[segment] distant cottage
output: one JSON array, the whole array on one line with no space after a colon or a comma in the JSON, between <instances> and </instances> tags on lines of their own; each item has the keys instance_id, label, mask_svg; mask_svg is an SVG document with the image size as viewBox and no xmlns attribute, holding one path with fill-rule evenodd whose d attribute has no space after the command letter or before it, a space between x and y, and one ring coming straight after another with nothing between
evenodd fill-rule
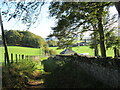
<instances>
[{"instance_id":1,"label":"distant cottage","mask_svg":"<svg viewBox=\"0 0 120 90\"><path fill-rule=\"evenodd\" d=\"M59 54L75 54L76 52L70 49L66 49Z\"/></svg>"}]
</instances>

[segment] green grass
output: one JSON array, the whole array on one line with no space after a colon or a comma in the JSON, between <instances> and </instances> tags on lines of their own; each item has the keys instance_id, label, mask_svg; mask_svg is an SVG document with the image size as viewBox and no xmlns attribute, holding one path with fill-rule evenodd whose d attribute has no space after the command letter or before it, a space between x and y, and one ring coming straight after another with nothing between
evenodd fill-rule
<instances>
[{"instance_id":1,"label":"green grass","mask_svg":"<svg viewBox=\"0 0 120 90\"><path fill-rule=\"evenodd\" d=\"M23 55L21 54L26 55L34 56L37 55L41 55L42 52L40 48L30 48L26 47L12 46L8 46L8 48L9 54L13 53L14 54L14 58L15 58L15 54L18 54ZM75 52L80 53L89 53L89 55L94 56L94 49L89 48L89 46L77 46L79 47L74 47L72 48ZM0 63L2 61L3 63L4 55L4 48L2 47L0 47ZM107 56L111 56L114 57L114 54L112 49L108 49L107 52ZM57 47L50 47L50 49L56 50L57 54L61 54L59 53L61 52L65 49L58 49L57 51ZM10 58L10 55L9 56Z\"/></svg>"},{"instance_id":2,"label":"green grass","mask_svg":"<svg viewBox=\"0 0 120 90\"><path fill-rule=\"evenodd\" d=\"M75 41L73 42L75 43L86 42L83 40L77 40ZM88 42L90 41L85 41Z\"/></svg>"},{"instance_id":3,"label":"green grass","mask_svg":"<svg viewBox=\"0 0 120 90\"><path fill-rule=\"evenodd\" d=\"M79 54L82 53L89 53L89 55L94 56L94 49L89 48L89 46L79 46L77 47L73 47L72 50L73 50L77 53ZM114 57L114 54L113 49L108 49L106 53L107 53L107 57L108 56ZM60 52L61 52L65 49L61 49L57 50L56 49L58 48L56 47L51 47L49 48L57 51L56 52L58 53L56 54L60 54ZM100 54L100 48L99 50L99 56Z\"/></svg>"},{"instance_id":4,"label":"green grass","mask_svg":"<svg viewBox=\"0 0 120 90\"><path fill-rule=\"evenodd\" d=\"M72 47L74 48L71 50L73 50L77 53L90 53L88 54L93 56L94 54L94 50L89 48L88 46L80 46L76 47Z\"/></svg>"},{"instance_id":5,"label":"green grass","mask_svg":"<svg viewBox=\"0 0 120 90\"><path fill-rule=\"evenodd\" d=\"M56 49L59 47L48 47L51 49L56 50L56 53L59 54L61 53L59 52L61 52L65 49Z\"/></svg>"},{"instance_id":6,"label":"green grass","mask_svg":"<svg viewBox=\"0 0 120 90\"><path fill-rule=\"evenodd\" d=\"M34 56L37 55L41 55L42 52L40 48L30 48L26 47L12 46L8 46L9 58L10 56L10 55L12 52L15 58L15 54L18 54L23 55L21 54L26 55ZM2 47L0 47L0 60L4 61L3 60L4 56L4 48Z\"/></svg>"},{"instance_id":7,"label":"green grass","mask_svg":"<svg viewBox=\"0 0 120 90\"><path fill-rule=\"evenodd\" d=\"M107 51L107 56L111 56L114 57L114 50L109 48Z\"/></svg>"},{"instance_id":8,"label":"green grass","mask_svg":"<svg viewBox=\"0 0 120 90\"><path fill-rule=\"evenodd\" d=\"M29 60L24 60L23 62L19 63L14 63L9 66L10 65L4 66L2 66L2 75L3 73L2 77L3 83L2 88L22 88L26 87L26 86L25 82L29 81L29 79L30 81L32 76L33 78L32 74L35 70L36 72L37 66L37 64L31 60L27 61Z\"/></svg>"}]
</instances>

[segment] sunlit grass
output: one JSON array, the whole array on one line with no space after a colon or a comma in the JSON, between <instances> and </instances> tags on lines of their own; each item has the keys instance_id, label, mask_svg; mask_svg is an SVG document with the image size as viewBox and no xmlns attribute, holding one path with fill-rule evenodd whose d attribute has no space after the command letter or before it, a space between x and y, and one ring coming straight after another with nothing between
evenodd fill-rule
<instances>
[{"instance_id":1,"label":"sunlit grass","mask_svg":"<svg viewBox=\"0 0 120 90\"><path fill-rule=\"evenodd\" d=\"M40 48L30 48L26 47L12 46L8 46L8 50L9 56L10 58L10 54L13 53L15 59L15 54L25 55L34 56L41 55L42 51ZM3 62L4 56L4 48L2 47L0 47L0 60L2 60Z\"/></svg>"},{"instance_id":2,"label":"sunlit grass","mask_svg":"<svg viewBox=\"0 0 120 90\"><path fill-rule=\"evenodd\" d=\"M59 47L50 47L50 49L56 50L56 53L59 54L65 49L56 49Z\"/></svg>"},{"instance_id":3,"label":"sunlit grass","mask_svg":"<svg viewBox=\"0 0 120 90\"><path fill-rule=\"evenodd\" d=\"M73 50L77 53L79 54L82 53L89 53L89 55L94 56L94 49L89 48L89 46L79 46L77 47L73 47L72 50ZM114 53L113 49L111 49L109 48L106 53L107 53L107 56L114 57ZM49 48L57 51L56 52L58 53L56 54L60 54L60 52L61 52L65 49L61 49L57 50L56 49L58 48L56 47L51 47ZM100 52L100 48L99 51L99 55L101 55Z\"/></svg>"},{"instance_id":4,"label":"sunlit grass","mask_svg":"<svg viewBox=\"0 0 120 90\"><path fill-rule=\"evenodd\" d=\"M12 46L8 46L9 57L11 57L10 54L13 53L14 54L14 58L15 58L15 54L18 54L23 55L21 54L25 55L34 56L41 55L42 51L40 48L30 48L26 47ZM94 49L89 48L89 46L79 46L77 47L73 47L72 50L73 50L77 53L79 54L82 53L89 53L89 55L94 56ZM4 48L2 47L0 47L0 61L4 62L3 61L4 57ZM108 49L107 52L107 56L109 56L114 57L114 53L113 49ZM65 49L57 49L57 47L50 47L50 49L56 50L57 54L61 54L59 53L61 52ZM41 58L41 60L47 59L47 57L43 57L45 58ZM100 48L99 50L99 56L100 54Z\"/></svg>"},{"instance_id":5,"label":"sunlit grass","mask_svg":"<svg viewBox=\"0 0 120 90\"><path fill-rule=\"evenodd\" d=\"M73 48L72 51L73 49L76 53L80 54L81 53L90 53L88 54L93 56L94 54L94 50L90 48L87 46L79 46L77 47L73 47Z\"/></svg>"}]
</instances>

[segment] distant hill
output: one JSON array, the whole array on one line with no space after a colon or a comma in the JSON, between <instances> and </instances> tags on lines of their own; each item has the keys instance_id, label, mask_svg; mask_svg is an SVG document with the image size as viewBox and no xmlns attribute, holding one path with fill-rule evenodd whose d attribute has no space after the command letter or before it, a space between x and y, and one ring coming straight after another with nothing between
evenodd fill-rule
<instances>
[{"instance_id":1,"label":"distant hill","mask_svg":"<svg viewBox=\"0 0 120 90\"><path fill-rule=\"evenodd\" d=\"M48 45L44 39L40 36L34 34L29 31L23 31L15 30L11 30L7 31L6 29L5 34L6 40L8 45L11 46L18 46L31 47L36 48L48 46Z\"/></svg>"}]
</instances>

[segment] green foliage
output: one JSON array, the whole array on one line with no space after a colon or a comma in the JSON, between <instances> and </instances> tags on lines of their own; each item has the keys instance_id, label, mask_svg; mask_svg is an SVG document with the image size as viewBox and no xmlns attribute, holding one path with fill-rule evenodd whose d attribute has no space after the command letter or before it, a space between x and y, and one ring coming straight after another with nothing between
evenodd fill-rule
<instances>
[{"instance_id":1,"label":"green foliage","mask_svg":"<svg viewBox=\"0 0 120 90\"><path fill-rule=\"evenodd\" d=\"M47 44L42 37L36 35L28 31L23 31L9 30L10 31L6 31L5 35L6 39L8 45L16 45L30 47L38 48L43 46L43 47L47 46Z\"/></svg>"},{"instance_id":2,"label":"green foliage","mask_svg":"<svg viewBox=\"0 0 120 90\"><path fill-rule=\"evenodd\" d=\"M99 40L100 42L98 33L93 32L91 35L91 40L89 44L90 48L94 49L96 47L94 46L100 44Z\"/></svg>"},{"instance_id":3,"label":"green foliage","mask_svg":"<svg viewBox=\"0 0 120 90\"><path fill-rule=\"evenodd\" d=\"M49 54L49 48L47 47L44 48L45 55Z\"/></svg>"},{"instance_id":4,"label":"green foliage","mask_svg":"<svg viewBox=\"0 0 120 90\"><path fill-rule=\"evenodd\" d=\"M48 40L47 42L49 46L49 47L53 47L57 46L57 42L53 40Z\"/></svg>"},{"instance_id":5,"label":"green foliage","mask_svg":"<svg viewBox=\"0 0 120 90\"><path fill-rule=\"evenodd\" d=\"M51 72L55 70L56 70L57 66L58 68L59 66L56 61L51 58L50 58L46 60L44 60L42 61L43 67L44 65L44 71L47 72Z\"/></svg>"},{"instance_id":6,"label":"green foliage","mask_svg":"<svg viewBox=\"0 0 120 90\"><path fill-rule=\"evenodd\" d=\"M111 18L109 18L109 7L113 5L113 3L109 2L68 2L52 2L49 8L50 12L50 16L55 16L58 20L57 24L54 28L53 26L53 34L50 35L49 37L50 37L54 36L58 38L60 45L59 47L65 48L69 46L70 47L73 41L78 37L82 35L83 35L84 32L89 31L97 32L99 37L100 46L101 54L104 57L106 57L106 51L104 41L105 41L104 32L104 28L105 30L109 29L111 23L115 23L113 19L116 17L114 16ZM108 23L109 21L110 23ZM95 38L97 38L96 36Z\"/></svg>"},{"instance_id":7,"label":"green foliage","mask_svg":"<svg viewBox=\"0 0 120 90\"><path fill-rule=\"evenodd\" d=\"M24 61L20 63L16 63L12 64L9 66L3 66L2 71L2 79L3 77L2 81L3 79L2 83L2 85L3 83L2 88L24 88L26 86L26 82L29 80L29 76L31 76L31 73L36 69L35 66L36 64L30 60L28 61L24 60Z\"/></svg>"},{"instance_id":8,"label":"green foliage","mask_svg":"<svg viewBox=\"0 0 120 90\"><path fill-rule=\"evenodd\" d=\"M60 3L62 2L56 3L58 2L52 2L49 8L50 12L50 16L55 16L58 20L57 26L53 28L54 32L51 36L56 36L58 39L62 37L69 38L69 40L70 40L77 36L78 37L81 32L79 28L79 27L83 25L83 29L85 25L88 28L85 30L89 31L88 27L91 27L92 23L94 24L95 22L95 24L99 22L96 18L97 17L96 13L97 15L97 11L100 7L101 8L105 6L109 6L113 3L105 2L91 2L93 3L89 2L64 2ZM107 13L107 8L106 11Z\"/></svg>"},{"instance_id":9,"label":"green foliage","mask_svg":"<svg viewBox=\"0 0 120 90\"><path fill-rule=\"evenodd\" d=\"M49 51L50 55L56 55L56 50L54 50L50 49Z\"/></svg>"},{"instance_id":10,"label":"green foliage","mask_svg":"<svg viewBox=\"0 0 120 90\"><path fill-rule=\"evenodd\" d=\"M120 43L119 40L120 42L120 38L118 36L114 36L116 35L112 32L108 32L106 35L106 47L107 49L110 48L118 46L116 47L118 47Z\"/></svg>"},{"instance_id":11,"label":"green foliage","mask_svg":"<svg viewBox=\"0 0 120 90\"><path fill-rule=\"evenodd\" d=\"M25 26L26 24L26 29L28 30L32 25L36 23L36 21L40 18L38 18L41 11L41 7L46 3L44 2L40 2L36 1L32 2L31 1L25 2L17 1L19 2L14 1L12 2L1 2L1 8L1 13L6 21L10 21L12 19L18 19L16 20L21 21ZM6 7L6 9L3 9L2 7Z\"/></svg>"},{"instance_id":12,"label":"green foliage","mask_svg":"<svg viewBox=\"0 0 120 90\"><path fill-rule=\"evenodd\" d=\"M47 47L46 47L42 50L44 50L45 55L56 55L56 50L53 50Z\"/></svg>"},{"instance_id":13,"label":"green foliage","mask_svg":"<svg viewBox=\"0 0 120 90\"><path fill-rule=\"evenodd\" d=\"M14 45L21 44L21 42L20 42L22 39L22 35L20 35L20 33L16 31L10 30L11 31L7 31L5 34L5 37L8 45Z\"/></svg>"},{"instance_id":14,"label":"green foliage","mask_svg":"<svg viewBox=\"0 0 120 90\"><path fill-rule=\"evenodd\" d=\"M19 31L20 33L24 35L23 40L22 44L23 42L23 46L28 46L35 47L39 48L37 47L42 47L43 45L43 48L46 44L47 46L47 44L42 37L36 35L28 31Z\"/></svg>"}]
</instances>

